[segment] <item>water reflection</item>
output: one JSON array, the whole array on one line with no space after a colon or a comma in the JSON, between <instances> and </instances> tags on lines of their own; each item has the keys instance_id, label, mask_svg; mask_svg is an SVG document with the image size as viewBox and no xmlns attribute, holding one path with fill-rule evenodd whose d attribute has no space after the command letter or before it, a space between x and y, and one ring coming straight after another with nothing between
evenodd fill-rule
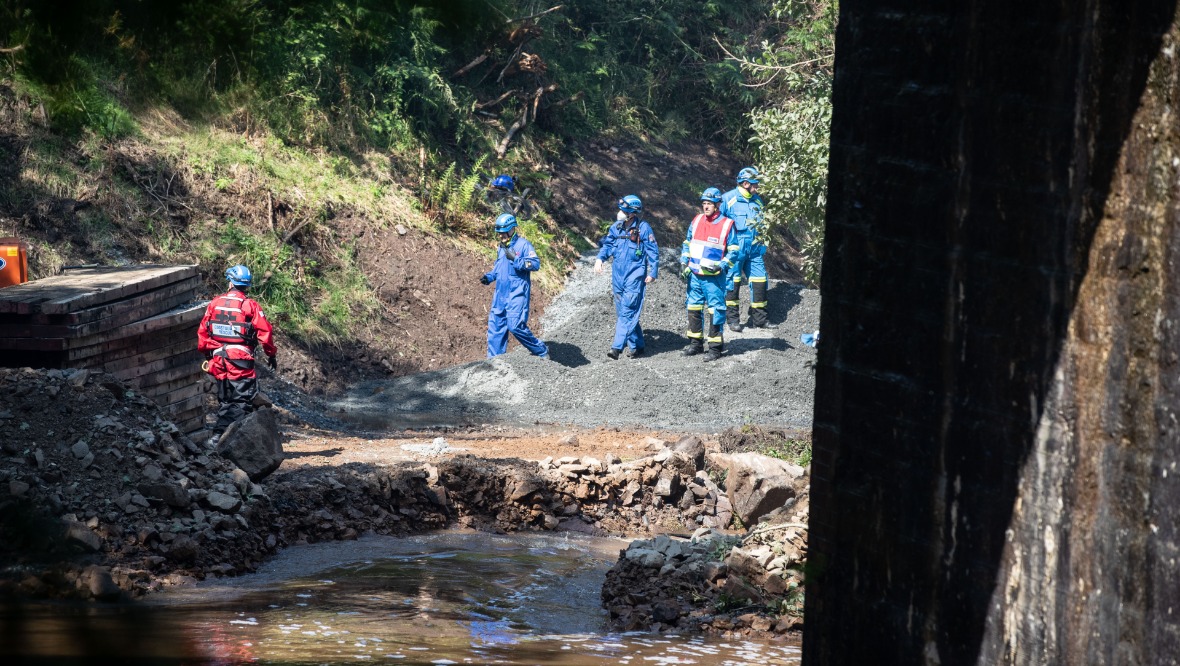
<instances>
[{"instance_id":1,"label":"water reflection","mask_svg":"<svg viewBox=\"0 0 1180 666\"><path fill-rule=\"evenodd\" d=\"M355 541L290 548L259 573L154 595L144 605L152 622L140 626L153 636L142 645L172 645L173 652L124 652L124 656L189 663L353 663L361 661L406 664L798 664L800 655L794 646L650 634L609 634L599 597L603 577L627 542L570 535L534 535L505 537L472 532L446 532L409 539L370 537ZM50 634L63 628L45 624L43 631Z\"/></svg>"}]
</instances>

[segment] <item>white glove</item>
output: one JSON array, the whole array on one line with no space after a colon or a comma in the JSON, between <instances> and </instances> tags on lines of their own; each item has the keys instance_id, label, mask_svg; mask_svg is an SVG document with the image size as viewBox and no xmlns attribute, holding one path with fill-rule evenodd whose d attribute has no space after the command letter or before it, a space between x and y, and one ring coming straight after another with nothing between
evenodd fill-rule
<instances>
[{"instance_id":1,"label":"white glove","mask_svg":"<svg viewBox=\"0 0 1180 666\"><path fill-rule=\"evenodd\" d=\"M594 267L594 272L600 274L602 273L603 269L603 263L601 259L596 259Z\"/></svg>"}]
</instances>

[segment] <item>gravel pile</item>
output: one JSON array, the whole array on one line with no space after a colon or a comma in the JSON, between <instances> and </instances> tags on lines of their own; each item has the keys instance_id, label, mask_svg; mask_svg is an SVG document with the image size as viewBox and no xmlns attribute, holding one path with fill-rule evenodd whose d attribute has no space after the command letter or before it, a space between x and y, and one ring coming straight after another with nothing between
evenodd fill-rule
<instances>
[{"instance_id":1,"label":"gravel pile","mask_svg":"<svg viewBox=\"0 0 1180 666\"><path fill-rule=\"evenodd\" d=\"M686 358L679 353L686 343L685 282L677 276L678 251L664 250L660 278L648 286L642 321L647 341L646 354L638 358L607 359L615 323L608 270L601 275L592 272L593 256L584 257L568 279L565 290L547 309L539 327L541 338L550 345L551 363L537 359L518 347L495 359L395 379L365 382L330 404L343 418L370 428L499 423L631 426L712 433L749 423L809 429L812 420L815 350L800 343L799 335L818 329L819 291L771 280L768 315L777 328L726 332L726 357L714 363L703 364L700 356Z\"/></svg>"}]
</instances>

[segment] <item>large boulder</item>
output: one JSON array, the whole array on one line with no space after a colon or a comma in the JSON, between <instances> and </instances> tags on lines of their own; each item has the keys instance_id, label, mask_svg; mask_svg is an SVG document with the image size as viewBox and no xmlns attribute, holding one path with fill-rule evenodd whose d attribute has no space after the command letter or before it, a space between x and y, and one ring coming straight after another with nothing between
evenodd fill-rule
<instances>
[{"instance_id":1,"label":"large boulder","mask_svg":"<svg viewBox=\"0 0 1180 666\"><path fill-rule=\"evenodd\" d=\"M716 453L709 456L709 460L713 465L727 470L725 483L728 497L734 513L746 526L753 525L759 518L784 505L787 501L796 496L795 483L806 474L804 468L774 458L754 453L721 454Z\"/></svg>"},{"instance_id":2,"label":"large boulder","mask_svg":"<svg viewBox=\"0 0 1180 666\"><path fill-rule=\"evenodd\" d=\"M260 408L243 418L233 423L220 438L215 452L232 461L247 474L251 481L258 482L277 469L284 458L279 428L274 411L269 408Z\"/></svg>"}]
</instances>

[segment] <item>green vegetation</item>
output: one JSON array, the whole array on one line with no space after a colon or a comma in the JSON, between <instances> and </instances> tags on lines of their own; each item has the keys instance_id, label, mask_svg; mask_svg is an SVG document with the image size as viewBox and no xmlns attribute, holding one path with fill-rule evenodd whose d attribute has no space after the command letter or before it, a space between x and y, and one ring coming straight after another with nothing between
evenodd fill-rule
<instances>
[{"instance_id":1,"label":"green vegetation","mask_svg":"<svg viewBox=\"0 0 1180 666\"><path fill-rule=\"evenodd\" d=\"M357 263L354 239L330 222L345 212L369 225L403 225L447 232L458 244L487 251L487 208L479 191L493 173L512 172L533 184L542 209L521 224L542 258L541 286L556 287L571 254L586 243L545 214L545 162L572 141L601 135L639 141L709 140L745 146L753 131L759 163L767 173L768 212L795 233L818 276L830 87L830 54L836 4L806 0L762 0L734 5L705 0L588 0L553 8L519 0L172 0L0 0L0 89L14 90L29 124L49 130L31 137L22 155L21 192L3 192L0 213L18 211L44 196L97 202L84 216L86 242L97 257L109 249L112 228L135 229L155 259L200 261L209 267L245 260L265 279L258 291L269 312L304 342L335 344L376 317L379 304ZM52 243L35 244L36 264L48 270L64 261ZM167 163L129 164L114 157L116 144L122 153L158 155ZM189 190L180 196L169 188L178 173ZM170 213L182 207L192 222L179 225ZM188 208L195 196L218 203L199 209ZM225 206L230 198L250 205Z\"/></svg>"},{"instance_id":2,"label":"green vegetation","mask_svg":"<svg viewBox=\"0 0 1180 666\"><path fill-rule=\"evenodd\" d=\"M803 255L803 273L811 282L818 284L821 268L824 217L826 204L833 59L837 6L836 0L774 0L771 14L781 27L776 41L764 43L759 57L743 64L747 71L767 87L770 103L756 109L749 116L753 135L750 140L757 152L757 161L764 175L763 190L773 194L767 201L767 216L772 224L784 224L798 241Z\"/></svg>"},{"instance_id":3,"label":"green vegetation","mask_svg":"<svg viewBox=\"0 0 1180 666\"><path fill-rule=\"evenodd\" d=\"M805 467L812 462L812 446L810 441L802 439L784 438L778 438L761 442L756 452L797 465Z\"/></svg>"}]
</instances>

